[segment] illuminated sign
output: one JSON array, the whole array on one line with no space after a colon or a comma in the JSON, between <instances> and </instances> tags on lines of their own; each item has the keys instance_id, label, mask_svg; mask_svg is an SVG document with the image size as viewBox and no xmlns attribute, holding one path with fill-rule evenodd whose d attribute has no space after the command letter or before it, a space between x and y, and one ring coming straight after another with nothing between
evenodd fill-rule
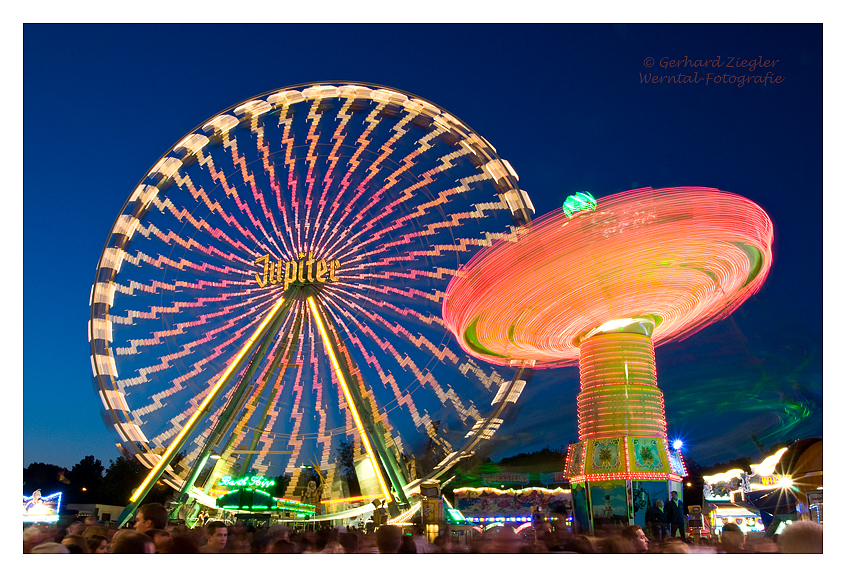
<instances>
[{"instance_id":1,"label":"illuminated sign","mask_svg":"<svg viewBox=\"0 0 847 578\"><path fill-rule=\"evenodd\" d=\"M312 251L307 254L302 252L298 254L299 261L281 261L271 262L269 253L255 259L254 264L263 264L262 274L254 273L255 279L260 288L281 284L286 291L291 284L324 283L338 281L337 270L342 266L338 258L328 261L323 259L315 260Z\"/></svg>"},{"instance_id":2,"label":"illuminated sign","mask_svg":"<svg viewBox=\"0 0 847 578\"><path fill-rule=\"evenodd\" d=\"M253 476L249 476L237 479L234 479L230 476L225 476L220 480L219 485L224 486L231 486L254 487L266 488L275 485L275 481L271 479L266 479L262 477Z\"/></svg>"},{"instance_id":3,"label":"illuminated sign","mask_svg":"<svg viewBox=\"0 0 847 578\"><path fill-rule=\"evenodd\" d=\"M30 497L23 496L23 522L51 522L58 521L61 499L61 491L42 498L40 490L36 490Z\"/></svg>"},{"instance_id":4,"label":"illuminated sign","mask_svg":"<svg viewBox=\"0 0 847 578\"><path fill-rule=\"evenodd\" d=\"M500 473L494 474L486 474L482 475L482 482L488 484L493 483L510 482L528 484L529 482L529 475L527 474L504 472Z\"/></svg>"}]
</instances>

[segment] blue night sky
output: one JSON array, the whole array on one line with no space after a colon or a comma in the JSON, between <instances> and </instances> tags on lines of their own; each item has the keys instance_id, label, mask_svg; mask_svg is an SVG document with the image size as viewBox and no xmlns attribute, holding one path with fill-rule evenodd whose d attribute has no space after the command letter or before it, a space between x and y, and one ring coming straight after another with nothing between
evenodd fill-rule
<instances>
[{"instance_id":1,"label":"blue night sky","mask_svg":"<svg viewBox=\"0 0 847 578\"><path fill-rule=\"evenodd\" d=\"M539 215L560 207L566 195L586 190L598 197L635 187L704 186L734 192L755 201L769 213L775 225L774 265L761 291L731 316L686 340L657 348L658 379L665 396L669 436L682 436L692 457L704 465L744 456L762 458L750 435L755 434L764 445L823 434L823 30L821 25L602 25L24 25L23 35L23 465L42 461L70 468L87 454L107 462L117 457L116 436L99 417L102 406L92 382L86 328L96 264L112 223L136 184L158 158L192 128L219 111L259 93L303 82L348 81L386 85L416 94L452 112L485 137L516 170ZM574 367L536 373L515 419L502 428L492 459L547 447L558 448L577 439L575 400L579 374ZM781 84L647 84L644 74L673 75L692 70L661 68L662 59L715 59L732 59L779 60L774 67L744 74L783 76Z\"/></svg>"}]
</instances>

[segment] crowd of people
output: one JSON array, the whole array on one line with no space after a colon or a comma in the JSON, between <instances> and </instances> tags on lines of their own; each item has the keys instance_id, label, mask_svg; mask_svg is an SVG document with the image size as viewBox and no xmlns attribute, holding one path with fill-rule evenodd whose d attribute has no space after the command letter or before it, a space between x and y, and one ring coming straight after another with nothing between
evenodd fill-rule
<instances>
[{"instance_id":1,"label":"crowd of people","mask_svg":"<svg viewBox=\"0 0 847 578\"><path fill-rule=\"evenodd\" d=\"M85 523L76 521L65 527L28 526L23 533L23 553L82 553L105 554L129 553L210 554L235 553L332 554L438 553L631 553L823 553L823 525L809 521L799 521L787 526L780 535L769 538L760 535L750 540L736 524L725 524L719 540L703 539L695 543L685 538L657 535L647 536L640 526L601 530L594 536L573 533L565 528L558 528L546 523L539 524L530 532L516 534L510 530L482 534L470 531L471 540L451 538L447 533L439 535L430 543L417 526L382 525L374 531L338 526L316 530L294 530L282 524L261 527L212 521L203 526L189 528L183 524L171 524L166 509L160 504L151 503L140 506L133 528L117 529L98 524L89 518Z\"/></svg>"}]
</instances>

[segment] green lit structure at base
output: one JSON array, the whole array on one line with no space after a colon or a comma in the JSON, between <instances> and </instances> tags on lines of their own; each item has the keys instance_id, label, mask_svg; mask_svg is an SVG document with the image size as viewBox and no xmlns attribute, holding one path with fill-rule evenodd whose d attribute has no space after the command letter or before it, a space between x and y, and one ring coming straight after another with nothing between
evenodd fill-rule
<instances>
[{"instance_id":1,"label":"green lit structure at base","mask_svg":"<svg viewBox=\"0 0 847 578\"><path fill-rule=\"evenodd\" d=\"M275 514L279 519L291 521L313 518L316 514L316 505L275 497L263 490L250 487L239 487L217 498L216 507L244 515L260 515Z\"/></svg>"}]
</instances>

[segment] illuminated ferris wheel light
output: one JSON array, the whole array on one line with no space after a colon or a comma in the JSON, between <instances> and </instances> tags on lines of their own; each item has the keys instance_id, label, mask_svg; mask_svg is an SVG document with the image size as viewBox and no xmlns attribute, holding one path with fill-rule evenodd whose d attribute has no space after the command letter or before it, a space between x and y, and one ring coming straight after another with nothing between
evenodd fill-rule
<instances>
[{"instance_id":1,"label":"illuminated ferris wheel light","mask_svg":"<svg viewBox=\"0 0 847 578\"><path fill-rule=\"evenodd\" d=\"M497 387L509 377L476 362L450 341L441 317L441 301L450 279L482 248L514 235L533 215L532 204L513 169L486 140L452 114L419 97L384 87L357 85L300 85L253 97L199 124L145 171L109 231L91 291L89 333L91 367L108 422L120 436L122 446L150 470L145 487L161 475L184 492L206 460L215 465L204 484L187 490L205 504L212 503L220 478L252 469L260 475L290 474L289 500L305 472L296 465L310 460L325 475L324 498L349 498L336 458L342 442L353 449L353 464L372 458L372 450L393 464L385 471L394 487L410 480L415 465L402 459L433 444L439 469L463 457L457 447L489 430L474 426L487 419ZM391 494L377 466L373 475L362 469L361 492ZM342 366L355 384L330 378ZM347 394L352 392L365 411L357 415ZM370 447L361 432L371 427L375 447ZM136 503L147 490L143 486L132 493ZM282 294L295 296L277 311Z\"/></svg>"}]
</instances>

